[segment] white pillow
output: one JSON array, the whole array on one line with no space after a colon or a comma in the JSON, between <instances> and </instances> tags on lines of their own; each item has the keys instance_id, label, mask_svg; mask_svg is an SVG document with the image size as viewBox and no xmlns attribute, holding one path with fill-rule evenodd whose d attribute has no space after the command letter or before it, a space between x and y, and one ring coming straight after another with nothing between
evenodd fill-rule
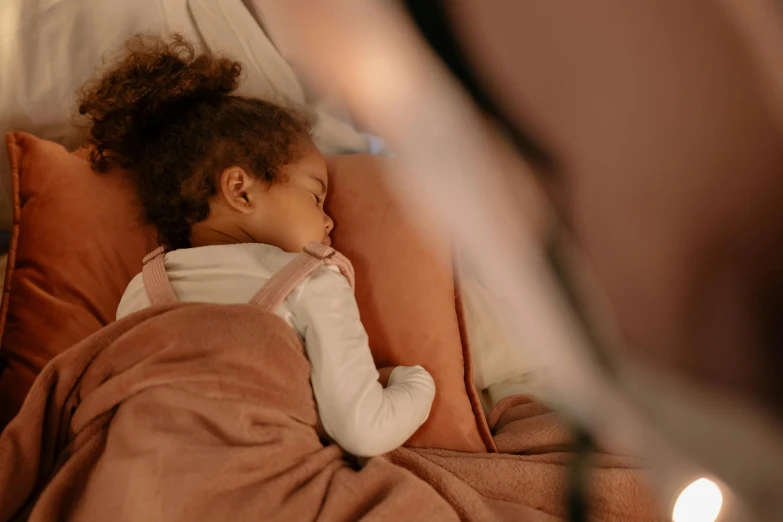
<instances>
[{"instance_id":1,"label":"white pillow","mask_svg":"<svg viewBox=\"0 0 783 522\"><path fill-rule=\"evenodd\" d=\"M191 15L205 43L211 50L225 52L244 64L245 78L238 92L247 96L263 97L281 103L308 108L314 116L313 135L316 145L326 155L365 152L370 152L372 148L371 137L356 130L351 121L340 107L326 98L308 93L306 84L297 72L296 63L288 61L296 57L284 52L285 48L279 45L283 38L279 30L275 30L274 20L266 19L263 27L259 25L258 12L255 18L251 12L254 8L250 0L220 0L188 0ZM272 41L272 33L277 40Z\"/></svg>"},{"instance_id":2,"label":"white pillow","mask_svg":"<svg viewBox=\"0 0 783 522\"><path fill-rule=\"evenodd\" d=\"M500 400L511 395L521 394L534 396L543 401L548 401L550 393L550 385L547 368L539 363L536 357L530 355L530 351L536 349L528 339L510 339L496 316L497 311L509 307L505 303L487 289L467 255L460 255L456 267L463 303L464 312L473 369L473 379L475 387L481 392L480 396L485 410L489 410Z\"/></svg>"},{"instance_id":3,"label":"white pillow","mask_svg":"<svg viewBox=\"0 0 783 522\"><path fill-rule=\"evenodd\" d=\"M0 0L0 133L22 130L73 148L80 143L80 132L72 125L75 106L76 90L86 81L95 75L104 55L117 50L137 32L181 32L193 41L200 41L187 12L186 0ZM0 149L0 230L10 230L12 223L12 200L7 151L4 145Z\"/></svg>"}]
</instances>

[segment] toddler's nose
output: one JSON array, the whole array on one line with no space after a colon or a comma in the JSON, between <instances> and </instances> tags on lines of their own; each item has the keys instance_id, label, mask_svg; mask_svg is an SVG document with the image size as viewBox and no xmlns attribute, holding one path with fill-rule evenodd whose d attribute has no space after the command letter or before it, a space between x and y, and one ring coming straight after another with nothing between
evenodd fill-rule
<instances>
[{"instance_id":1,"label":"toddler's nose","mask_svg":"<svg viewBox=\"0 0 783 522\"><path fill-rule=\"evenodd\" d=\"M331 217L325 214L325 228L327 235L330 233L334 226L334 223Z\"/></svg>"}]
</instances>

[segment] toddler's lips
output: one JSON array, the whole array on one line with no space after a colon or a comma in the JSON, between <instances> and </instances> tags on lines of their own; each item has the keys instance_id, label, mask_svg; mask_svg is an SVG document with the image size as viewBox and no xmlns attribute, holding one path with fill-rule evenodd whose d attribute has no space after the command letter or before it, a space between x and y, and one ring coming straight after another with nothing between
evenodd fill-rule
<instances>
[{"instance_id":1,"label":"toddler's lips","mask_svg":"<svg viewBox=\"0 0 783 522\"><path fill-rule=\"evenodd\" d=\"M322 241L322 245L323 244L327 246L331 246L331 239L328 237L327 237Z\"/></svg>"}]
</instances>

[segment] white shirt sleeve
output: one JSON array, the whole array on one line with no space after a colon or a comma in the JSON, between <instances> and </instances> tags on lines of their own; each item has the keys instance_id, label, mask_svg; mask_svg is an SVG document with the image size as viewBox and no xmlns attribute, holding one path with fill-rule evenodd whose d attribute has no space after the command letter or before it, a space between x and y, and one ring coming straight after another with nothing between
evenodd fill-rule
<instances>
[{"instance_id":1,"label":"white shirt sleeve","mask_svg":"<svg viewBox=\"0 0 783 522\"><path fill-rule=\"evenodd\" d=\"M372 358L366 332L361 322L355 298L347 280L331 266L318 269L307 281L292 306L294 326L303 336L312 368L312 385L324 429L344 450L357 456L368 457L384 454L402 445L428 418L435 393L434 381L428 372L420 366L394 368L385 389L378 381L379 375Z\"/></svg>"}]
</instances>

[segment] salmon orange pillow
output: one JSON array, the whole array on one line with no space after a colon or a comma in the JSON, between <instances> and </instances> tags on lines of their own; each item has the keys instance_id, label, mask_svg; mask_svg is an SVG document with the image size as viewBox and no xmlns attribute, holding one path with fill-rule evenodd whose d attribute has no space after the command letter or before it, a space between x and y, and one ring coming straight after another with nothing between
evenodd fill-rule
<instances>
[{"instance_id":1,"label":"salmon orange pillow","mask_svg":"<svg viewBox=\"0 0 783 522\"><path fill-rule=\"evenodd\" d=\"M409 441L408 445L419 447L436 447L471 452L494 451L494 443L488 429L472 379L467 336L463 330L462 311L451 263L444 265L443 260L451 260L451 249L447 241L438 241L432 233L424 237L393 197L386 183L387 164L393 160L365 154L328 157L329 183L326 210L336 223L331 235L334 247L351 260L356 274L356 297L377 367L421 364L431 373L436 385L436 396L429 419Z\"/></svg>"},{"instance_id":2,"label":"salmon orange pillow","mask_svg":"<svg viewBox=\"0 0 783 522\"><path fill-rule=\"evenodd\" d=\"M70 153L60 145L23 133L11 133L6 137L14 186L14 225L0 315L2 370L0 377L0 428L17 413L36 375L49 360L114 320L116 309L129 281L140 271L142 257L157 246L154 231L140 226L140 211L133 187L127 181L127 173L118 169L99 175L92 171L81 153ZM363 322L368 332L378 366L421 364L429 370L436 382L437 392L430 419L409 441L409 445L478 452L495 449L471 382L467 345L460 330L461 318L451 267L440 264L437 259L448 258L448 245L423 241L386 191L383 181L383 160L370 156L342 156L330 158L330 194L327 204L337 226L333 232L334 246L351 259L356 270L356 291Z\"/></svg>"}]
</instances>

